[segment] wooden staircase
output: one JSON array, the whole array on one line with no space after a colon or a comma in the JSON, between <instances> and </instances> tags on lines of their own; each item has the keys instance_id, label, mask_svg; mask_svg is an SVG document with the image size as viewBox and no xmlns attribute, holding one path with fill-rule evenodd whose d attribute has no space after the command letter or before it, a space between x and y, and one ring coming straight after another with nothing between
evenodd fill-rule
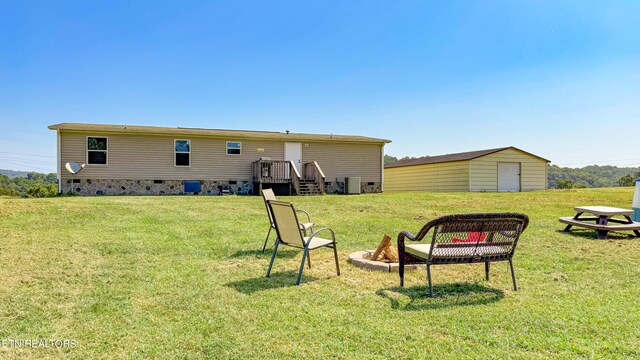
<instances>
[{"instance_id":1,"label":"wooden staircase","mask_svg":"<svg viewBox=\"0 0 640 360\"><path fill-rule=\"evenodd\" d=\"M296 195L304 196L321 195L324 193L323 192L319 187L315 180L311 179L312 180L306 179L302 179L300 180L299 189Z\"/></svg>"},{"instance_id":2,"label":"wooden staircase","mask_svg":"<svg viewBox=\"0 0 640 360\"><path fill-rule=\"evenodd\" d=\"M317 161L310 162L303 164L302 175L297 169L291 161L261 159L252 163L253 182L257 187L257 192L260 193L264 184L270 186L277 184L280 185L288 184L290 191L290 195L294 194L303 196L324 194L325 176Z\"/></svg>"}]
</instances>

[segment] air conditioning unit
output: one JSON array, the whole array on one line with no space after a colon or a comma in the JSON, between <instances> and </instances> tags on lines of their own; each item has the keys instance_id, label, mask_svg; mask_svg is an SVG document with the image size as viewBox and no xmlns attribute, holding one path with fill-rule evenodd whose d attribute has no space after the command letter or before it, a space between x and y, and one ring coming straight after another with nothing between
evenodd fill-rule
<instances>
[{"instance_id":1,"label":"air conditioning unit","mask_svg":"<svg viewBox=\"0 0 640 360\"><path fill-rule=\"evenodd\" d=\"M349 178L345 178L345 189L346 194L360 194L361 192L361 177L347 177Z\"/></svg>"}]
</instances>

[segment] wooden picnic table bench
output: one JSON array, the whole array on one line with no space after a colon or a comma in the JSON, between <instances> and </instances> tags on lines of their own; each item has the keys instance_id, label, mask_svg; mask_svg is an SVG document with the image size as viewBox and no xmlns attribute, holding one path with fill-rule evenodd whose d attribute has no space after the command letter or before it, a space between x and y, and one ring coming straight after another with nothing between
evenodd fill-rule
<instances>
[{"instance_id":1,"label":"wooden picnic table bench","mask_svg":"<svg viewBox=\"0 0 640 360\"><path fill-rule=\"evenodd\" d=\"M640 237L640 222L633 222L629 216L633 214L633 210L612 207L600 206L580 206L573 209L578 213L572 217L560 217L559 222L567 224L564 231L569 231L573 226L577 226L589 229L596 230L598 239L606 239L609 231L633 231L636 236ZM595 215L591 216L581 217L584 213ZM615 216L621 216L625 219L613 218Z\"/></svg>"}]
</instances>

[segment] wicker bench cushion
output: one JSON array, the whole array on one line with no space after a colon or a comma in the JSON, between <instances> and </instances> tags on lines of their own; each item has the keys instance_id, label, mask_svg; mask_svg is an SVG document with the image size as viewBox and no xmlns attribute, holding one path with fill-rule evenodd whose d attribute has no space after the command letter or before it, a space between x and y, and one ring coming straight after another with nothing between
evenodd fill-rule
<instances>
[{"instance_id":1,"label":"wicker bench cushion","mask_svg":"<svg viewBox=\"0 0 640 360\"><path fill-rule=\"evenodd\" d=\"M460 257L464 258L476 256L487 256L504 254L508 254L510 250L508 247L498 246L479 246L476 248L475 242L473 245L466 246L446 247L440 247L436 246L432 255L435 258L453 258ZM430 251L431 245L429 244L407 244L405 247L405 251L410 254L423 259L427 259Z\"/></svg>"},{"instance_id":2,"label":"wicker bench cushion","mask_svg":"<svg viewBox=\"0 0 640 360\"><path fill-rule=\"evenodd\" d=\"M405 245L405 251L410 254L417 257L424 259L427 259L429 254L431 245L429 244L409 244Z\"/></svg>"}]
</instances>

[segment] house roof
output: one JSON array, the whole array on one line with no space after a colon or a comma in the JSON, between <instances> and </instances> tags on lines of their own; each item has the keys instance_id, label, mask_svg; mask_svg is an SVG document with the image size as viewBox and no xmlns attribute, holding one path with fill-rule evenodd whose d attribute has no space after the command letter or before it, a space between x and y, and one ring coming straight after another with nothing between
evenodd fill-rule
<instances>
[{"instance_id":1,"label":"house roof","mask_svg":"<svg viewBox=\"0 0 640 360\"><path fill-rule=\"evenodd\" d=\"M173 127L165 127L125 125L86 124L80 123L61 123L48 126L51 130L88 132L102 132L115 133L138 134L183 135L203 136L233 138L248 138L272 140L322 141L354 142L371 143L390 143L390 140L370 137L351 135L319 134L314 134L261 131L232 130Z\"/></svg>"},{"instance_id":2,"label":"house roof","mask_svg":"<svg viewBox=\"0 0 640 360\"><path fill-rule=\"evenodd\" d=\"M429 156L399 161L391 164L385 165L385 168L391 168L409 166L431 164L448 162L463 161L471 160L477 158L498 152L509 149L513 149L534 157L550 162L549 160L514 147L510 146L511 147L506 147L458 153L434 156Z\"/></svg>"}]
</instances>

